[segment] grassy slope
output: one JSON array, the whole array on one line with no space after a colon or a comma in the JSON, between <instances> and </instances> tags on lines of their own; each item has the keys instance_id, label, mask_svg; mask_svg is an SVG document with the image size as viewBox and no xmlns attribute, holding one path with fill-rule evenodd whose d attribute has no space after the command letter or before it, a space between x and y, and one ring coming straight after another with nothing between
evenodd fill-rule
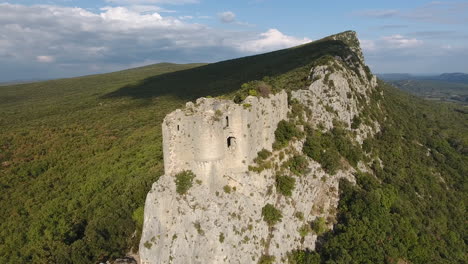
<instances>
[{"instance_id":1,"label":"grassy slope","mask_svg":"<svg viewBox=\"0 0 468 264\"><path fill-rule=\"evenodd\" d=\"M138 225L141 221L144 199L151 185L163 172L160 124L167 113L179 107L188 100L207 95L218 95L233 93L245 82L301 69L300 81L289 77L281 79L281 87L302 85L307 76L307 65L323 55L343 55L349 48L342 42L328 39L286 50L217 63L185 70L195 65L180 66L164 64L116 73L12 86L0 87L0 247L0 263L88 263L122 255L138 241Z\"/></svg>"}]
</instances>

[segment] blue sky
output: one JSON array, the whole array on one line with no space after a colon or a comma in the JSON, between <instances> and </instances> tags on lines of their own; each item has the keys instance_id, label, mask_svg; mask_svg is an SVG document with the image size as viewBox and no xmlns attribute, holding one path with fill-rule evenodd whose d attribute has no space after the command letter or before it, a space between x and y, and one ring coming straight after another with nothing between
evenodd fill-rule
<instances>
[{"instance_id":1,"label":"blue sky","mask_svg":"<svg viewBox=\"0 0 468 264\"><path fill-rule=\"evenodd\" d=\"M350 29L357 31L367 62L375 73L403 72L418 73L468 72L468 1L399 1L369 1L247 0L225 1L203 0L103 0L99 1L79 0L11 0L7 2L0 1L0 81L20 79L47 79L105 72L165 61L181 63L192 62L211 62L270 51L297 45Z\"/></svg>"}]
</instances>

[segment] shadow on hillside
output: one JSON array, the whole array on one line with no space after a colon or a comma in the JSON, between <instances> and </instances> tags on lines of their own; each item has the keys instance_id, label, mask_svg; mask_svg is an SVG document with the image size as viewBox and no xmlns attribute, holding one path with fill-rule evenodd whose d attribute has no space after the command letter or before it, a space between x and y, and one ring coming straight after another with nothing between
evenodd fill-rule
<instances>
[{"instance_id":1,"label":"shadow on hillside","mask_svg":"<svg viewBox=\"0 0 468 264\"><path fill-rule=\"evenodd\" d=\"M300 67L310 64L315 60L325 55L338 56L343 56L349 54L350 50L346 44L341 41L325 39L308 44L293 48L252 56L215 63L191 69L164 74L148 78L135 85L127 85L113 92L103 96L103 98L130 97L136 99L148 99L165 95L174 96L180 99L187 100L193 100L202 96L217 96L231 92L240 88L243 83L255 80L261 79L266 76L274 77L294 69Z\"/></svg>"}]
</instances>

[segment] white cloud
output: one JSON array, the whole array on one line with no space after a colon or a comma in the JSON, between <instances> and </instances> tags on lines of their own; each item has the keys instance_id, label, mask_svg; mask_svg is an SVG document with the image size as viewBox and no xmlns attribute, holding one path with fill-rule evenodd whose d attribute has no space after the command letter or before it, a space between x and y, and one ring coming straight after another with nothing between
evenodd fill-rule
<instances>
[{"instance_id":1,"label":"white cloud","mask_svg":"<svg viewBox=\"0 0 468 264\"><path fill-rule=\"evenodd\" d=\"M373 51L377 48L376 47L375 41L371 40L367 40L361 39L359 41L361 45L362 50L365 51Z\"/></svg>"},{"instance_id":2,"label":"white cloud","mask_svg":"<svg viewBox=\"0 0 468 264\"><path fill-rule=\"evenodd\" d=\"M365 17L386 19L393 18L399 18L416 21L444 24L466 24L468 21L466 14L468 10L468 2L462 2L448 1L444 2L440 1L435 1L410 9L403 10L391 9L382 9L364 10L353 13L356 15Z\"/></svg>"},{"instance_id":3,"label":"white cloud","mask_svg":"<svg viewBox=\"0 0 468 264\"><path fill-rule=\"evenodd\" d=\"M191 16L185 15L187 16L179 16L178 19L183 20L190 20L194 18L195 17Z\"/></svg>"},{"instance_id":4,"label":"white cloud","mask_svg":"<svg viewBox=\"0 0 468 264\"><path fill-rule=\"evenodd\" d=\"M310 40L288 36L274 29L264 33L257 33L250 31L229 31L211 28L201 24L188 23L190 17L176 18L162 15L154 9L126 7L107 7L94 12L80 8L61 7L48 5L28 6L3 3L0 7L0 65L0 79L11 79L30 78L19 74L39 74L31 77L49 78L94 73L98 69L105 71L115 70L150 61L191 62L212 62L301 44ZM42 66L47 62L47 70ZM42 76L48 74L53 76Z\"/></svg>"},{"instance_id":5,"label":"white cloud","mask_svg":"<svg viewBox=\"0 0 468 264\"><path fill-rule=\"evenodd\" d=\"M285 35L277 29L271 29L264 33L261 33L259 38L241 43L238 47L241 51L248 52L264 52L272 50L286 48L303 44L307 43L311 41L310 39L306 38L301 39Z\"/></svg>"},{"instance_id":6,"label":"white cloud","mask_svg":"<svg viewBox=\"0 0 468 264\"><path fill-rule=\"evenodd\" d=\"M171 10L152 5L131 5L127 7L129 10L134 11L140 13L156 12L161 13L174 13L177 11Z\"/></svg>"},{"instance_id":7,"label":"white cloud","mask_svg":"<svg viewBox=\"0 0 468 264\"><path fill-rule=\"evenodd\" d=\"M360 40L366 59L368 63L374 65L373 71L382 73L387 72L429 73L463 71L467 71L466 62L462 59L468 55L466 46L459 43L441 43L438 41L423 41L419 39L400 34L383 36L373 40Z\"/></svg>"},{"instance_id":8,"label":"white cloud","mask_svg":"<svg viewBox=\"0 0 468 264\"><path fill-rule=\"evenodd\" d=\"M407 38L401 35L397 34L395 35L382 37L382 39L389 47L396 48L411 48L421 46L424 42L415 38Z\"/></svg>"},{"instance_id":9,"label":"white cloud","mask_svg":"<svg viewBox=\"0 0 468 264\"><path fill-rule=\"evenodd\" d=\"M452 45L446 44L447 45L442 45L441 48L447 50L452 50L453 49Z\"/></svg>"},{"instance_id":10,"label":"white cloud","mask_svg":"<svg viewBox=\"0 0 468 264\"><path fill-rule=\"evenodd\" d=\"M176 5L183 4L194 4L200 2L197 0L106 0L106 2L115 4L120 5L130 5L149 4L172 4Z\"/></svg>"},{"instance_id":11,"label":"white cloud","mask_svg":"<svg viewBox=\"0 0 468 264\"><path fill-rule=\"evenodd\" d=\"M373 40L360 39L361 47L364 52L378 52L384 50L403 50L407 51L412 50L419 48L424 45L424 41L414 38L407 37L399 34L394 34L396 35L384 36L380 37L379 39Z\"/></svg>"},{"instance_id":12,"label":"white cloud","mask_svg":"<svg viewBox=\"0 0 468 264\"><path fill-rule=\"evenodd\" d=\"M39 56L37 56L36 59L38 62L46 63L50 63L55 61L55 58L53 56L41 55Z\"/></svg>"},{"instance_id":13,"label":"white cloud","mask_svg":"<svg viewBox=\"0 0 468 264\"><path fill-rule=\"evenodd\" d=\"M224 12L220 13L219 12L218 16L221 21L221 22L226 23L231 23L235 21L236 17L236 16L233 12L229 11Z\"/></svg>"},{"instance_id":14,"label":"white cloud","mask_svg":"<svg viewBox=\"0 0 468 264\"><path fill-rule=\"evenodd\" d=\"M400 14L401 13L397 10L393 9L382 9L378 10L366 10L355 13L360 16L378 18L387 18L396 16Z\"/></svg>"}]
</instances>

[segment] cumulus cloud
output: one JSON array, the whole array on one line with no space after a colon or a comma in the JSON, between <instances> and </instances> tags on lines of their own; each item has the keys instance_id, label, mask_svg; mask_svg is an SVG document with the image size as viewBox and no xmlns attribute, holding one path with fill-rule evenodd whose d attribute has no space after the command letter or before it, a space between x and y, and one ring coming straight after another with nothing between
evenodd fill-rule
<instances>
[{"instance_id":1,"label":"cumulus cloud","mask_svg":"<svg viewBox=\"0 0 468 264\"><path fill-rule=\"evenodd\" d=\"M129 8L127 9L140 13L147 13L151 12L166 13L174 13L177 11L167 9L152 5L131 5L126 7Z\"/></svg>"},{"instance_id":2,"label":"cumulus cloud","mask_svg":"<svg viewBox=\"0 0 468 264\"><path fill-rule=\"evenodd\" d=\"M307 43L311 41L310 39L306 38L301 39L285 35L277 29L271 29L266 32L260 34L260 38L251 40L242 43L237 47L241 50L247 52L263 52L271 50L280 49L299 45Z\"/></svg>"},{"instance_id":3,"label":"cumulus cloud","mask_svg":"<svg viewBox=\"0 0 468 264\"><path fill-rule=\"evenodd\" d=\"M382 37L382 40L388 44L388 46L395 48L407 48L421 46L424 42L415 38L407 38L401 35L397 34L395 35L394 35Z\"/></svg>"},{"instance_id":4,"label":"cumulus cloud","mask_svg":"<svg viewBox=\"0 0 468 264\"><path fill-rule=\"evenodd\" d=\"M374 65L372 70L379 73L392 72L423 73L436 73L461 71L465 73L468 69L464 60L460 59L468 55L468 50L465 45L446 42L445 43L426 41L411 36L399 34L383 36L375 40L361 39L360 41L368 64Z\"/></svg>"},{"instance_id":5,"label":"cumulus cloud","mask_svg":"<svg viewBox=\"0 0 468 264\"><path fill-rule=\"evenodd\" d=\"M235 21L236 17L235 13L234 13L230 11L226 11L226 12L219 13L218 16L221 21L221 22L226 23L231 23Z\"/></svg>"},{"instance_id":6,"label":"cumulus cloud","mask_svg":"<svg viewBox=\"0 0 468 264\"><path fill-rule=\"evenodd\" d=\"M364 51L374 51L376 48L375 41L371 40L367 40L361 39L358 41L360 41L361 47Z\"/></svg>"},{"instance_id":7,"label":"cumulus cloud","mask_svg":"<svg viewBox=\"0 0 468 264\"><path fill-rule=\"evenodd\" d=\"M205 25L188 23L189 17L178 18L162 15L156 11L143 8L139 10L129 7L107 7L94 12L85 9L45 5L27 6L4 3L0 5L0 75L0 79L10 79L29 78L31 74L40 75L31 77L50 78L95 73L96 70L107 71L117 70L146 62L210 62L302 44L310 40L292 37L273 29L263 33L248 31L229 31L211 28ZM43 63L48 63L47 69L43 68ZM51 74L44 77L40 74Z\"/></svg>"},{"instance_id":8,"label":"cumulus cloud","mask_svg":"<svg viewBox=\"0 0 468 264\"><path fill-rule=\"evenodd\" d=\"M420 47L424 44L424 41L414 38L404 36L399 34L394 34L396 35L383 36L376 40L371 40L361 39L360 41L362 49L366 52L372 52L384 50L393 50L397 49L404 50L409 50Z\"/></svg>"},{"instance_id":9,"label":"cumulus cloud","mask_svg":"<svg viewBox=\"0 0 468 264\"><path fill-rule=\"evenodd\" d=\"M37 55L36 59L38 62L42 62L47 63L54 62L55 60L56 59L52 56L42 55L38 56Z\"/></svg>"}]
</instances>

